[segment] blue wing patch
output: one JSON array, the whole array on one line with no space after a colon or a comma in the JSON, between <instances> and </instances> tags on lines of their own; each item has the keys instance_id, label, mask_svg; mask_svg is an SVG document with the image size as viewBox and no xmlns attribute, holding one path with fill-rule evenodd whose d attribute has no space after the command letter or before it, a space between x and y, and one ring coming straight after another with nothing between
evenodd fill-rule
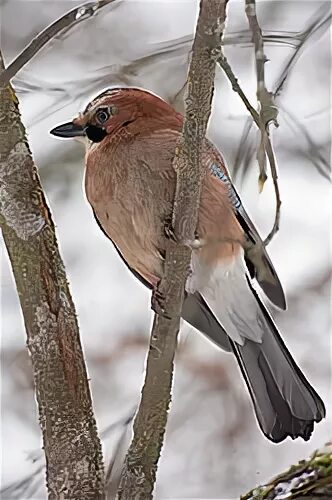
<instances>
[{"instance_id":1,"label":"blue wing patch","mask_svg":"<svg viewBox=\"0 0 332 500\"><path fill-rule=\"evenodd\" d=\"M227 186L230 200L231 200L233 206L237 211L241 206L242 204L230 180L227 176L217 164L213 163L209 167L212 174L213 175L219 179Z\"/></svg>"}]
</instances>

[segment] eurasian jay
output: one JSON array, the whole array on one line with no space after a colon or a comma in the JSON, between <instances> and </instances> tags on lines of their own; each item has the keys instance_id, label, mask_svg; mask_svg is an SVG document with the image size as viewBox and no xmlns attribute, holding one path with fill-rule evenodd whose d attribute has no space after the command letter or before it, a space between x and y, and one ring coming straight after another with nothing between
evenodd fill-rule
<instances>
[{"instance_id":1,"label":"eurasian jay","mask_svg":"<svg viewBox=\"0 0 332 500\"><path fill-rule=\"evenodd\" d=\"M282 310L286 308L285 298L280 282L260 237L244 208L228 173L221 155L207 138L201 155L205 170L202 186L197 232L201 245L192 252L191 271L187 281L182 317L221 348L234 353L249 391L260 427L267 438L274 442L280 442L287 437L309 439L315 423L325 416L324 404L296 364L281 338L275 324L252 284L255 279L269 299ZM176 175L172 165L176 144L182 129L183 117L164 101L152 93L134 88L112 88L97 96L77 118L52 130L53 135L61 137L83 136L87 138L85 185L86 194L98 224L111 241L130 270L148 287L155 290L162 275L166 241L165 224L171 217L176 183Z\"/></svg>"}]
</instances>

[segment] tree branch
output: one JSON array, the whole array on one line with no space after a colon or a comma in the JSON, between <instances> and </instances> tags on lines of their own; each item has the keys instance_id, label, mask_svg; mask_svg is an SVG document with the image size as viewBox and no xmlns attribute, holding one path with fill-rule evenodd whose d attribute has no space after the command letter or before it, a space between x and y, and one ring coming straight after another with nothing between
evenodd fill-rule
<instances>
[{"instance_id":1,"label":"tree branch","mask_svg":"<svg viewBox=\"0 0 332 500\"><path fill-rule=\"evenodd\" d=\"M260 169L259 182L259 187L261 191L267 178L266 167L266 156L268 157L272 175L276 199L276 210L274 222L272 229L266 238L263 244L268 245L274 235L279 229L281 201L279 188L276 162L269 131L269 124L272 120L277 126L277 109L273 101L273 94L267 91L265 86L264 65L266 61L264 50L263 37L257 19L255 7L255 0L246 0L246 12L253 35L255 47L256 72L257 76L257 97L260 104L260 114L255 110L249 101L242 89L225 56L222 51L218 59L218 63L225 73L229 80L233 89L240 97L258 127L261 131L261 140L257 156Z\"/></svg>"},{"instance_id":2,"label":"tree branch","mask_svg":"<svg viewBox=\"0 0 332 500\"><path fill-rule=\"evenodd\" d=\"M268 157L275 191L276 205L275 219L272 229L263 243L267 245L279 229L281 203L276 164L274 153L270 138L269 126L272 122L278 127L277 118L278 111L273 98L273 93L267 91L265 83L265 70L264 66L267 61L264 51L264 45L262 33L257 18L255 0L246 0L246 13L249 25L252 33L255 50L256 71L257 83L257 98L260 106L259 115L259 127L261 131L261 138L257 156L260 170L259 181L259 187L261 191L267 178L266 167L266 156Z\"/></svg>"},{"instance_id":3,"label":"tree branch","mask_svg":"<svg viewBox=\"0 0 332 500\"><path fill-rule=\"evenodd\" d=\"M310 16L310 25L306 26L303 30L297 33L287 33L284 38L283 43L288 39L296 41L294 44L295 51L287 61L283 70L275 83L273 92L275 101L279 98L292 71L295 67L300 57L308 46L309 42L313 41L314 35L318 39L323 35L330 24L332 17L329 4L324 4L318 8L314 15ZM244 129L234 164L233 173L234 177L239 172L240 168L239 158L244 166L242 174L244 176L253 155L251 149L251 145L247 145L248 139L252 124L251 120L247 120ZM325 178L330 179L330 167L329 162L325 160L317 159L320 154L317 148L313 147L309 134L304 134L307 141L314 150L314 154L311 158L316 168ZM263 34L263 41L267 42L277 38L273 36L269 37ZM280 43L283 37L279 37ZM292 125L294 120L288 123Z\"/></svg>"},{"instance_id":4,"label":"tree branch","mask_svg":"<svg viewBox=\"0 0 332 500\"><path fill-rule=\"evenodd\" d=\"M260 128L260 120L259 115L249 101L242 89L226 57L222 52L218 59L218 63L225 73L229 80L232 86L232 88L239 96L252 117L257 126Z\"/></svg>"},{"instance_id":5,"label":"tree branch","mask_svg":"<svg viewBox=\"0 0 332 500\"><path fill-rule=\"evenodd\" d=\"M0 86L5 87L10 81L48 42L52 40L55 36L66 28L68 28L95 15L98 10L109 4L114 2L116 0L97 0L95 1L87 2L73 9L65 14L48 26L36 36L8 67L0 72Z\"/></svg>"},{"instance_id":6,"label":"tree branch","mask_svg":"<svg viewBox=\"0 0 332 500\"><path fill-rule=\"evenodd\" d=\"M46 479L50 499L80 499L87 498L104 499L104 470L101 447L97 432L74 306L70 293L63 264L58 249L53 221L41 187L36 167L33 162L27 141L24 127L21 122L17 99L11 87L0 88L0 224L10 259L23 314L27 335L27 345L31 356L43 443L47 466ZM0 69L4 68L0 52Z\"/></svg>"},{"instance_id":7,"label":"tree branch","mask_svg":"<svg viewBox=\"0 0 332 500\"><path fill-rule=\"evenodd\" d=\"M125 460L118 492L119 500L132 498L146 500L152 497L158 462L162 447L170 402L173 373L173 363L179 328L185 286L190 264L191 250L187 247L169 240L167 244L164 275L158 288L160 293L165 299L165 311L163 315L156 314L151 334L145 381L142 391L141 403L134 424L134 436ZM181 140L178 144L173 165L177 175L177 181L173 215L173 228L178 241L193 240L196 227L200 194L200 187L203 170L201 159L201 152L211 109L215 71L215 62L220 53L221 37L225 21L227 0L201 0L200 9L188 78L188 93L186 99L186 111Z\"/></svg>"},{"instance_id":8,"label":"tree branch","mask_svg":"<svg viewBox=\"0 0 332 500\"><path fill-rule=\"evenodd\" d=\"M330 442L323 450L316 451L309 459L300 461L297 465L293 465L285 472L276 477L269 483L255 488L245 495L241 496L241 500L278 500L290 498L317 500L330 500L332 496L332 446Z\"/></svg>"}]
</instances>

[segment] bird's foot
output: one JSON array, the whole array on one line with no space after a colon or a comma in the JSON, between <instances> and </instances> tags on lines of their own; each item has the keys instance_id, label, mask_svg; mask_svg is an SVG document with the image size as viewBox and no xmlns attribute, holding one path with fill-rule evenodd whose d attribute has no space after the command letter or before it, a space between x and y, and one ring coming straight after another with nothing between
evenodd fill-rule
<instances>
[{"instance_id":1,"label":"bird's foot","mask_svg":"<svg viewBox=\"0 0 332 500\"><path fill-rule=\"evenodd\" d=\"M166 297L158 288L159 283L157 286L153 288L151 302L151 307L154 312L160 316L170 319L170 317L169 316L165 314L165 307Z\"/></svg>"},{"instance_id":2,"label":"bird's foot","mask_svg":"<svg viewBox=\"0 0 332 500\"><path fill-rule=\"evenodd\" d=\"M188 247L192 250L196 250L201 248L206 244L204 240L199 238L197 231L195 231L194 239L192 240L187 239L181 240L178 239L175 234L174 231L171 220L167 219L164 226L165 237L179 244L181 244Z\"/></svg>"},{"instance_id":3,"label":"bird's foot","mask_svg":"<svg viewBox=\"0 0 332 500\"><path fill-rule=\"evenodd\" d=\"M171 218L167 218L165 221L164 227L164 231L166 238L178 243L178 240L176 236L175 235L174 230L172 224L172 220Z\"/></svg>"}]
</instances>

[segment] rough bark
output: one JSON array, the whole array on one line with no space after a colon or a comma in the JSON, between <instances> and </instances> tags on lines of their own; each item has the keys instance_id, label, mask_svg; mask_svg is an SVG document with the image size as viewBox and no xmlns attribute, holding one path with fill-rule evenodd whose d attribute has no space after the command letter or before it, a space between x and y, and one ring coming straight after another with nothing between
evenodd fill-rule
<instances>
[{"instance_id":1,"label":"rough bark","mask_svg":"<svg viewBox=\"0 0 332 500\"><path fill-rule=\"evenodd\" d=\"M191 249L181 243L177 244L170 240L167 245L164 272L158 291L163 298L164 313L155 315L150 341L145 381L142 391L141 403L134 424L134 436L125 460L117 497L122 500L132 498L146 500L152 497L158 463L163 442L171 396L174 354L176 349L185 285L189 270L191 254ZM227 0L201 0L197 26L188 78L188 92L186 100L186 110L182 136L176 150L174 165L177 175L177 182L172 224L176 239L180 242L193 240L196 230L202 171L200 151L206 132L212 101L216 59L220 54L221 37L225 20Z\"/></svg>"},{"instance_id":2,"label":"rough bark","mask_svg":"<svg viewBox=\"0 0 332 500\"><path fill-rule=\"evenodd\" d=\"M297 465L293 465L285 472L276 477L269 483L255 488L245 495L241 497L241 500L282 500L288 498L302 500L330 500L332 497L332 445L330 442L323 450L317 451L307 460L301 460Z\"/></svg>"},{"instance_id":3,"label":"rough bark","mask_svg":"<svg viewBox=\"0 0 332 500\"><path fill-rule=\"evenodd\" d=\"M54 227L27 141L24 127L21 122L17 99L11 87L0 88L0 222L4 241L8 251L22 309L27 336L27 344L32 363L43 443L46 459L46 476L49 499L104 499L104 472L100 439L98 437L75 311L57 244ZM0 53L0 70L4 67Z\"/></svg>"}]
</instances>

